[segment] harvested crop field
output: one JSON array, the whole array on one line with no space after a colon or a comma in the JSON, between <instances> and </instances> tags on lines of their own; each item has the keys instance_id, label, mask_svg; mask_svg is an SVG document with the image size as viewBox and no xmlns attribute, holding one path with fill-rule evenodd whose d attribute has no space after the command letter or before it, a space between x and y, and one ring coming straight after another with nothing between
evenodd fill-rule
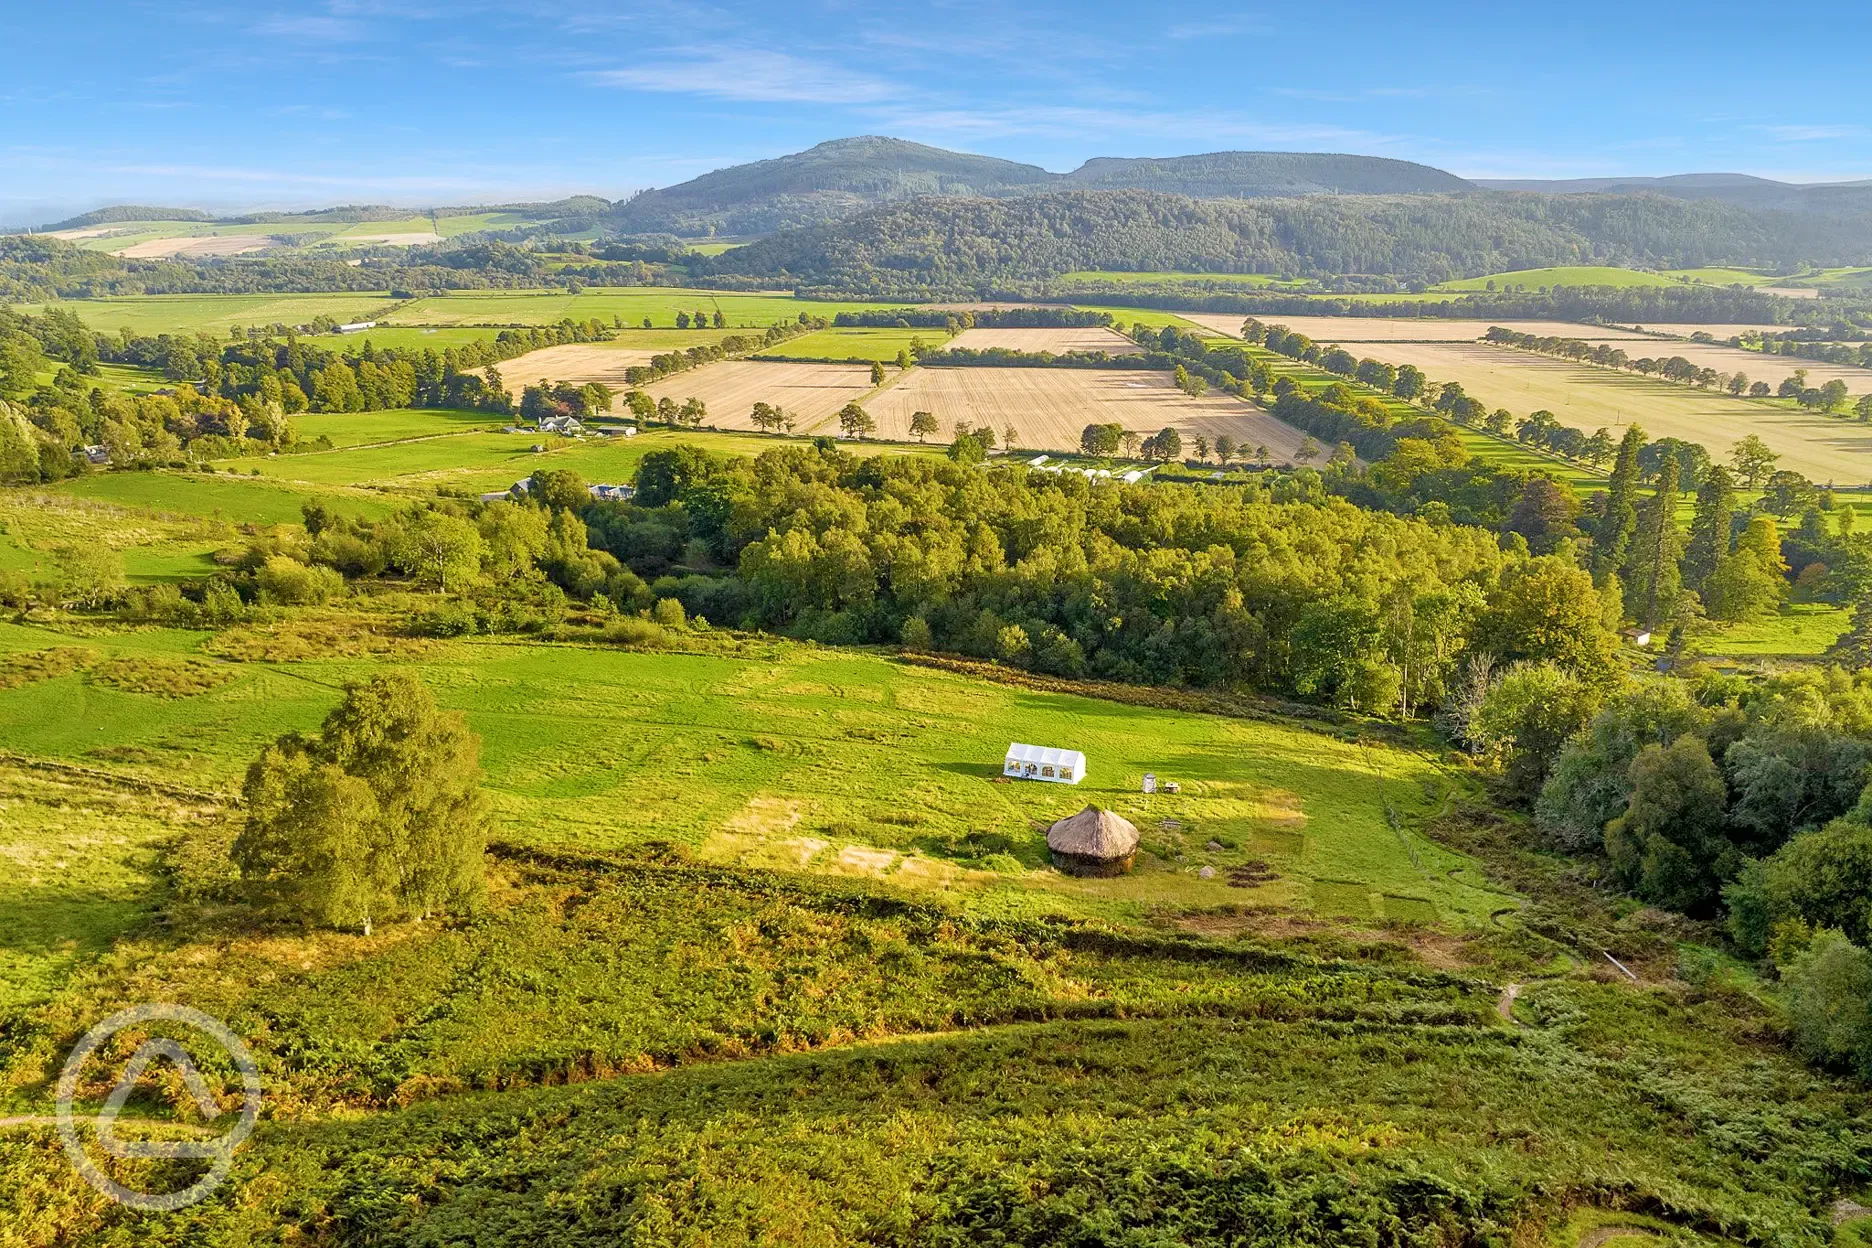
<instances>
[{"instance_id":1,"label":"harvested crop field","mask_svg":"<svg viewBox=\"0 0 1872 1248\"><path fill-rule=\"evenodd\" d=\"M593 344L568 344L540 349L496 365L507 387L517 396L521 387L544 379L581 385L591 382L600 382L615 389L623 389L625 369L646 364L658 352L648 349L633 349L609 342Z\"/></svg>"},{"instance_id":2,"label":"harvested crop field","mask_svg":"<svg viewBox=\"0 0 1872 1248\"><path fill-rule=\"evenodd\" d=\"M1808 386L1818 387L1836 379L1843 381L1854 396L1872 391L1872 370L1850 365L1836 365L1789 356L1773 355L1731 347L1672 340L1653 340L1640 347L1628 340L1586 339L1594 343L1605 342L1623 349L1633 358L1665 359L1679 355L1700 368L1711 368L1723 373L1743 372L1753 381L1765 381L1776 387L1798 369L1806 369Z\"/></svg>"},{"instance_id":3,"label":"harvested crop field","mask_svg":"<svg viewBox=\"0 0 1872 1248\"><path fill-rule=\"evenodd\" d=\"M967 330L948 343L947 347L983 351L997 349L1034 353L1047 352L1057 355L1075 351L1103 351L1112 355L1141 353L1141 348L1127 337L1112 330L1098 327L1054 328L976 328Z\"/></svg>"},{"instance_id":4,"label":"harvested crop field","mask_svg":"<svg viewBox=\"0 0 1872 1248\"><path fill-rule=\"evenodd\" d=\"M194 258L235 255L266 248L276 243L270 235L206 235L189 237L173 237L149 240L115 250L112 254L131 259L178 257Z\"/></svg>"},{"instance_id":5,"label":"harvested crop field","mask_svg":"<svg viewBox=\"0 0 1872 1248\"><path fill-rule=\"evenodd\" d=\"M1726 459L1733 444L1752 432L1759 435L1782 457L1779 467L1799 472L1816 481L1855 484L1872 481L1872 430L1853 421L1696 390L1671 382L1646 379L1607 368L1576 364L1511 349L1477 344L1399 343L1373 353L1389 364L1415 364L1434 382L1459 381L1469 395L1491 408L1505 407L1517 416L1544 409L1553 412L1561 423L1590 432L1604 426L1617 438L1627 424L1635 422L1653 439L1670 436L1702 444L1717 459Z\"/></svg>"},{"instance_id":6,"label":"harvested crop field","mask_svg":"<svg viewBox=\"0 0 1872 1248\"><path fill-rule=\"evenodd\" d=\"M1640 337L1632 332L1560 321L1500 321L1423 318L1389 318L1294 316L1259 316L1264 324L1279 324L1321 343L1397 342L1472 342L1482 337L1492 325L1503 325L1525 333L1548 336L1607 339ZM1181 314L1187 320L1228 336L1239 337L1244 317L1231 314L1204 314Z\"/></svg>"},{"instance_id":7,"label":"harvested crop field","mask_svg":"<svg viewBox=\"0 0 1872 1248\"><path fill-rule=\"evenodd\" d=\"M912 413L926 409L939 419L943 441L951 438L957 420L992 426L999 438L1008 426L1016 430L1020 449L1076 451L1086 424L1116 423L1145 436L1170 426L1188 437L1228 434L1250 446L1265 445L1276 460L1289 460L1305 436L1242 400L1220 395L1192 398L1176 389L1168 373L1138 370L998 367L934 367L924 366L864 404L877 422L879 438L911 440L908 424Z\"/></svg>"},{"instance_id":8,"label":"harvested crop field","mask_svg":"<svg viewBox=\"0 0 1872 1248\"><path fill-rule=\"evenodd\" d=\"M348 243L364 243L373 242L388 245L414 245L444 242L443 236L432 231L423 232L410 232L367 234L346 234L339 236L339 240Z\"/></svg>"},{"instance_id":9,"label":"harvested crop field","mask_svg":"<svg viewBox=\"0 0 1872 1248\"><path fill-rule=\"evenodd\" d=\"M1668 323L1664 324L1647 324L1641 327L1652 333L1667 334L1686 339L1697 333L1708 333L1720 342L1732 337L1744 337L1759 334L1779 334L1798 328L1794 326L1733 323L1712 324ZM1595 326L1593 333L1600 333Z\"/></svg>"},{"instance_id":10,"label":"harvested crop field","mask_svg":"<svg viewBox=\"0 0 1872 1248\"><path fill-rule=\"evenodd\" d=\"M705 424L725 430L752 430L749 415L758 400L781 408L796 418L796 433L836 431L835 414L846 404L871 391L869 368L861 365L796 363L735 360L716 363L667 378L642 389L654 399L669 397L679 404L693 397L703 400L709 412Z\"/></svg>"}]
</instances>

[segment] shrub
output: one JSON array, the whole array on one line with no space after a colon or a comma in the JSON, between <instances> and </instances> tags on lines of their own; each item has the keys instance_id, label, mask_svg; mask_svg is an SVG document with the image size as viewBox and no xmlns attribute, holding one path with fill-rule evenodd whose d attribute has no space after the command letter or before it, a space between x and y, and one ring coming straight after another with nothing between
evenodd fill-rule
<instances>
[{"instance_id":1,"label":"shrub","mask_svg":"<svg viewBox=\"0 0 1872 1248\"><path fill-rule=\"evenodd\" d=\"M233 679L232 673L220 667L194 659L174 659L158 656L124 656L110 659L97 666L89 676L93 682L123 691L169 698L194 696L217 688Z\"/></svg>"},{"instance_id":2,"label":"shrub","mask_svg":"<svg viewBox=\"0 0 1872 1248\"><path fill-rule=\"evenodd\" d=\"M284 555L273 555L255 573L256 583L267 601L290 605L320 605L344 591L343 577L331 568L322 566L308 566Z\"/></svg>"}]
</instances>

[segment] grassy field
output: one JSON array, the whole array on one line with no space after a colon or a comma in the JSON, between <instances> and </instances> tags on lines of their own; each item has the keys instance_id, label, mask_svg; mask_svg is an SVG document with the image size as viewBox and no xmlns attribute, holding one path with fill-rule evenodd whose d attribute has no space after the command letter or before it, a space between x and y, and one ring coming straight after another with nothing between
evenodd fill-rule
<instances>
[{"instance_id":1,"label":"grassy field","mask_svg":"<svg viewBox=\"0 0 1872 1248\"><path fill-rule=\"evenodd\" d=\"M386 320L393 325L551 324L568 317L581 321L594 318L609 323L615 315L629 324L640 324L645 315L651 318L654 328L673 329L677 312L722 312L731 327L764 327L779 321L794 321L801 312L829 318L840 311L862 309L879 305L798 300L788 293L765 294L647 287L639 288L589 288L574 296L562 290L461 292L421 299L399 309Z\"/></svg>"},{"instance_id":2,"label":"grassy field","mask_svg":"<svg viewBox=\"0 0 1872 1248\"><path fill-rule=\"evenodd\" d=\"M486 413L445 410L404 409L358 413L301 413L293 417L293 429L302 443L326 438L336 447L348 447L465 432L499 430L512 418ZM241 461L229 461L230 466L239 467Z\"/></svg>"},{"instance_id":3,"label":"grassy field","mask_svg":"<svg viewBox=\"0 0 1872 1248\"><path fill-rule=\"evenodd\" d=\"M1787 404L1740 399L1600 367L1583 365L1510 349L1481 345L1399 342L1372 348L1371 354L1388 363L1417 365L1433 382L1461 382L1467 394L1492 408L1505 407L1518 417L1539 409L1549 410L1564 424L1590 432L1604 426L1616 439L1628 424L1638 423L1652 439L1668 436L1701 443L1719 460L1745 435L1758 433L1782 458L1779 466L1800 472L1819 483L1860 484L1872 479L1872 431L1846 418L1809 413Z\"/></svg>"},{"instance_id":4,"label":"grassy field","mask_svg":"<svg viewBox=\"0 0 1872 1248\"><path fill-rule=\"evenodd\" d=\"M908 352L918 340L931 349L939 349L950 341L943 330L857 327L835 327L802 336L763 350L760 354L764 357L799 359L819 359L893 362L900 352Z\"/></svg>"},{"instance_id":5,"label":"grassy field","mask_svg":"<svg viewBox=\"0 0 1872 1248\"><path fill-rule=\"evenodd\" d=\"M1462 292L1513 287L1542 288L1592 286L1635 287L1676 285L1670 278L1656 273L1609 266L1563 266L1505 272L1442 283L1436 290Z\"/></svg>"},{"instance_id":6,"label":"grassy field","mask_svg":"<svg viewBox=\"0 0 1872 1248\"><path fill-rule=\"evenodd\" d=\"M261 481L223 476L206 478L207 483L272 491L283 507L290 502L293 520L303 499L335 494L348 510L354 501L391 510L398 499L370 493L372 486L412 496L441 489L481 492L503 489L541 468L574 469L589 482L628 481L647 452L688 443L723 454L757 454L793 439L748 433L651 429L629 439L618 437L555 441L545 453L535 453L536 434L468 433L393 445L368 446L282 456L266 460L226 461L222 466L242 473L261 468ZM158 474L160 479L186 482L177 488L193 497L198 478ZM865 449L872 453L905 448L874 445ZM725 408L719 417L725 425L730 420ZM111 480L121 474L91 480Z\"/></svg>"},{"instance_id":7,"label":"grassy field","mask_svg":"<svg viewBox=\"0 0 1872 1248\"><path fill-rule=\"evenodd\" d=\"M225 336L232 327L264 326L276 323L291 325L307 323L322 313L343 322L355 321L388 304L388 294L365 293L351 294L169 295L140 296L64 301L55 306L75 312L90 328L111 333L127 328L137 335L184 331ZM24 305L21 310L34 311L41 305Z\"/></svg>"},{"instance_id":8,"label":"grassy field","mask_svg":"<svg viewBox=\"0 0 1872 1248\"><path fill-rule=\"evenodd\" d=\"M1427 758L1279 724L1190 714L1000 686L858 654L763 642L745 658L486 642L408 644L400 656L482 734L498 836L521 842L610 849L677 839L705 860L897 881L921 889L964 893L993 910L1081 906L1135 916L1159 901L1217 904L1250 896L1369 919L1407 917L1480 925L1501 902L1464 859L1387 825L1384 810L1422 814L1446 787ZM324 659L233 667L233 682L197 697L161 699L102 688L81 672L0 691L0 749L91 764L125 759L120 769L218 792L233 788L259 744L284 730L312 726L370 660ZM1121 811L1144 826L1149 860L1133 875L1105 881L1070 881L1045 870L1044 826L1092 801ZM997 782L1005 745L1010 739L1069 742L1089 755L1087 781L1078 787ZM1254 858L1276 863L1278 879L1247 891L1197 874L1203 864L1225 869ZM964 866L946 844L989 836L1013 859L999 873ZM132 652L193 653L203 636L155 629L121 639ZM60 645L59 636L33 627L2 625L0 655ZM1139 795L1143 772L1181 781L1182 794ZM121 646L108 637L84 642L108 656ZM1009 894L1014 885L1041 890L1034 898Z\"/></svg>"},{"instance_id":9,"label":"grassy field","mask_svg":"<svg viewBox=\"0 0 1872 1248\"><path fill-rule=\"evenodd\" d=\"M332 493L329 483L318 489L303 489L280 481L246 475L260 460L231 461L230 467L240 470L213 474L160 471L92 473L47 488L57 496L179 516L260 524L299 523L305 501ZM394 509L392 502L363 492L339 490L335 494L348 509L379 517Z\"/></svg>"},{"instance_id":10,"label":"grassy field","mask_svg":"<svg viewBox=\"0 0 1872 1248\"><path fill-rule=\"evenodd\" d=\"M1848 1151L1866 1098L1761 1045L1762 1011L1750 999L1592 981L1558 944L1499 925L1518 900L1487 885L1479 863L1422 835L1452 791L1434 758L1271 720L1229 719L995 684L858 653L747 639L713 653L648 654L540 643L405 642L378 661L291 646L293 636L361 635L318 613L215 637L160 629L82 637L0 622L0 671L54 645L81 648L74 671L0 690L0 747L69 767L225 793L263 740L317 723L344 682L387 660L410 668L481 733L496 834L514 846L495 861L488 907L467 922L390 924L371 937L263 924L176 893L234 828L211 799L137 792L82 773L0 771L0 852L16 865L1 894L0 1106L39 1114L70 1037L112 1007L158 994L225 1018L258 1055L271 1112L224 1192L175 1221L125 1216L79 1193L49 1126L0 1132L0 1220L60 1230L64 1242L234 1242L310 1215L442 1241L506 1244L644 1241L652 1225L688 1227L710 1243L877 1241L904 1217L968 1228L954 1242L1055 1243L1125 1189L1136 1221L1181 1226L1164 1242L1199 1242L1219 1224L1285 1226L1282 1242L1327 1246L1436 1194L1420 1225L1490 1226L1526 1244L1602 1199L1608 1169L1626 1200L1759 1239L1773 1227L1808 1232L1851 1162L1812 1163L1821 1140ZM1138 871L1116 880L1074 880L1045 869L1044 824L1090 800L1124 811L1145 833ZM1009 738L1072 742L1091 759L1082 787L996 783ZM182 698L121 691L99 676L114 657L169 671L206 656L228 682ZM1044 1232L989 1236L1013 1200L1046 1209ZM1226 869L1256 860L1275 878L1234 888ZM1500 982L1526 981L1511 1021L1497 1015ZM1179 795L1138 793L1144 769L1181 782ZM1685 1104L1726 1125L1723 1133L1684 1129ZM1779 1147L1737 1151L1738 1133Z\"/></svg>"},{"instance_id":11,"label":"grassy field","mask_svg":"<svg viewBox=\"0 0 1872 1248\"><path fill-rule=\"evenodd\" d=\"M1304 280L1287 280L1271 275L1257 274L1208 273L1158 271L1076 271L1060 275L1052 280L1055 286L1064 287L1096 283L1121 285L1198 284L1260 288L1297 286L1305 284Z\"/></svg>"},{"instance_id":12,"label":"grassy field","mask_svg":"<svg viewBox=\"0 0 1872 1248\"><path fill-rule=\"evenodd\" d=\"M1763 621L1731 625L1714 634L1695 638L1694 650L1704 656L1758 659L1811 659L1822 655L1850 627L1851 610L1820 603L1785 605L1778 614Z\"/></svg>"}]
</instances>

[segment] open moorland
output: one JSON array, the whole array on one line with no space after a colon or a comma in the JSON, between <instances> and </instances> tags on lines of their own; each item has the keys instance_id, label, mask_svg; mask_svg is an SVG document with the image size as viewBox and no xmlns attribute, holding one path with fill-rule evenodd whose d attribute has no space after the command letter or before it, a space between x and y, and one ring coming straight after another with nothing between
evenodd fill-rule
<instances>
[{"instance_id":1,"label":"open moorland","mask_svg":"<svg viewBox=\"0 0 1872 1248\"><path fill-rule=\"evenodd\" d=\"M1305 436L1238 398L1222 395L1193 398L1177 390L1168 374L1143 370L926 366L913 371L864 404L879 425L878 437L910 440L909 422L913 412L928 411L936 416L946 437L959 422L993 428L998 438L1011 427L1021 448L1039 450L1075 450L1086 424L1115 423L1146 437L1164 428L1176 428L1184 437L1229 435L1250 447L1265 445L1275 460L1288 462Z\"/></svg>"}]
</instances>

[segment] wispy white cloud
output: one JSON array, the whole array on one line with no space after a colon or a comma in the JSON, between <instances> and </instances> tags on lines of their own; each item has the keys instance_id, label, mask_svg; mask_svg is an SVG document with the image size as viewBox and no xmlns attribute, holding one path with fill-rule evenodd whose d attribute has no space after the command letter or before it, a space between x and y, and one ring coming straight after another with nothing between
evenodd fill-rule
<instances>
[{"instance_id":1,"label":"wispy white cloud","mask_svg":"<svg viewBox=\"0 0 1872 1248\"><path fill-rule=\"evenodd\" d=\"M899 89L884 80L780 52L748 48L682 48L639 65L590 72L586 78L595 84L652 92L686 94L736 101L838 104L871 104L896 97Z\"/></svg>"},{"instance_id":2,"label":"wispy white cloud","mask_svg":"<svg viewBox=\"0 0 1872 1248\"><path fill-rule=\"evenodd\" d=\"M1222 38L1235 35L1271 33L1275 29L1272 23L1265 19L1254 15L1242 15L1231 18L1219 18L1211 21L1184 23L1173 25L1165 32L1166 38L1179 41Z\"/></svg>"},{"instance_id":3,"label":"wispy white cloud","mask_svg":"<svg viewBox=\"0 0 1872 1248\"><path fill-rule=\"evenodd\" d=\"M326 43L353 42L363 39L367 32L362 23L343 17L329 15L297 14L293 15L278 15L264 19L254 25L253 33L267 37Z\"/></svg>"},{"instance_id":4,"label":"wispy white cloud","mask_svg":"<svg viewBox=\"0 0 1872 1248\"><path fill-rule=\"evenodd\" d=\"M1024 135L1056 136L1081 139L1090 134L1179 139L1179 154L1196 145L1220 143L1285 145L1299 143L1380 147L1397 140L1370 131L1309 123L1284 123L1224 112L1194 113L1047 105L996 109L943 108L884 110L882 120L895 129L936 134L954 134L977 137Z\"/></svg>"},{"instance_id":5,"label":"wispy white cloud","mask_svg":"<svg viewBox=\"0 0 1872 1248\"><path fill-rule=\"evenodd\" d=\"M1306 101L1354 104L1385 100L1447 98L1460 98L1484 94L1486 89L1476 86L1454 85L1428 86L1371 87L1340 89L1276 87L1270 89L1272 94Z\"/></svg>"}]
</instances>

